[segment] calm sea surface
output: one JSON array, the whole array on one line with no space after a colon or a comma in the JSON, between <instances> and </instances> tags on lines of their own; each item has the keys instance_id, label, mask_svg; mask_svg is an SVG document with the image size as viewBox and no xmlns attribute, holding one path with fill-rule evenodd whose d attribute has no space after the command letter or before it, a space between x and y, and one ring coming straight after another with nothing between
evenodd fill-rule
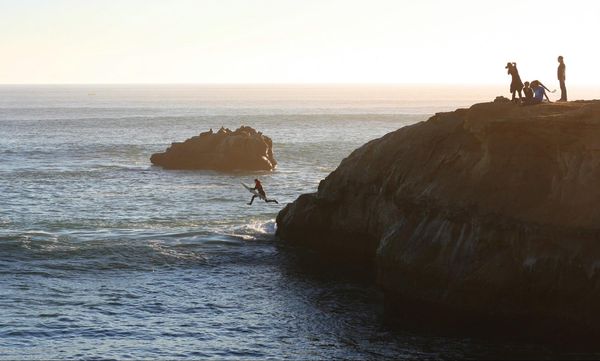
<instances>
[{"instance_id":1,"label":"calm sea surface","mask_svg":"<svg viewBox=\"0 0 600 361\"><path fill-rule=\"evenodd\" d=\"M404 358L489 358L558 357L552 350L540 345L505 344L471 338L434 336L385 327L380 296L368 275L359 275L274 240L275 218L281 207L303 193L315 191L319 181L332 171L355 147L403 126L424 120L433 113L492 99L505 89L477 89L374 87L250 86L0 86L0 359L99 358L227 359ZM278 166L276 172L223 174L205 171L167 171L150 165L149 155L206 130L223 126L233 129L247 124L272 137ZM283 204L247 204L250 194L239 185L259 176L268 194Z\"/></svg>"}]
</instances>

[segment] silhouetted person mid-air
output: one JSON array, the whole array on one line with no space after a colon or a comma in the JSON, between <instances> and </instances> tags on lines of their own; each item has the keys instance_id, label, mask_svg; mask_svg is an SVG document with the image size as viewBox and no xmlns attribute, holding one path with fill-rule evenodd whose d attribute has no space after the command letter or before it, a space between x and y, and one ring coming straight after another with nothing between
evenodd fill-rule
<instances>
[{"instance_id":1,"label":"silhouetted person mid-air","mask_svg":"<svg viewBox=\"0 0 600 361\"><path fill-rule=\"evenodd\" d=\"M509 70L507 72L512 78L510 86L510 91L512 95L512 101L516 101L516 94L518 91L519 98L521 101L522 97L522 92L523 85L515 62L508 62L505 68Z\"/></svg>"},{"instance_id":2,"label":"silhouetted person mid-air","mask_svg":"<svg viewBox=\"0 0 600 361\"><path fill-rule=\"evenodd\" d=\"M255 190L264 198L265 202L269 203L273 202L278 204L278 201L274 199L267 199L266 194L263 189L262 186L261 182L257 179L255 179L255 187L251 189ZM255 195L252 196L251 200L248 204L248 205L252 205L254 199L259 196L255 194Z\"/></svg>"},{"instance_id":3,"label":"silhouetted person mid-air","mask_svg":"<svg viewBox=\"0 0 600 361\"><path fill-rule=\"evenodd\" d=\"M558 59L559 65L557 71L557 77L559 81L561 93L561 98L557 101L567 101L567 92L565 83L566 77L565 73L566 67L563 60L563 56L559 56Z\"/></svg>"}]
</instances>

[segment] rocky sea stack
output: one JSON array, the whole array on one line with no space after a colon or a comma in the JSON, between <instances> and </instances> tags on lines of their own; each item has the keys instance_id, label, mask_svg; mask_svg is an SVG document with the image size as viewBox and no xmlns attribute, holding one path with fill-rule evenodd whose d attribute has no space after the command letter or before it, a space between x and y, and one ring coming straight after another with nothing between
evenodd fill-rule
<instances>
[{"instance_id":1,"label":"rocky sea stack","mask_svg":"<svg viewBox=\"0 0 600 361\"><path fill-rule=\"evenodd\" d=\"M340 166L320 183L317 193L303 195L280 212L277 218L278 236L285 241L309 245L336 257L365 261L374 265L386 299L386 309L401 319L411 315L461 326L487 326L508 332L528 330L556 338L573 335L597 338L600 334L600 100L521 106L510 103L485 103L447 113L436 114L428 120L395 131L362 146L341 162Z\"/></svg>"},{"instance_id":2,"label":"rocky sea stack","mask_svg":"<svg viewBox=\"0 0 600 361\"><path fill-rule=\"evenodd\" d=\"M209 131L202 133L183 142L174 142L164 153L156 153L151 156L151 162L155 165L161 166L167 169L196 169L226 171L270 171L274 169L277 163L273 155L272 140L268 137L248 126L242 126L234 131L222 127L218 132Z\"/></svg>"}]
</instances>

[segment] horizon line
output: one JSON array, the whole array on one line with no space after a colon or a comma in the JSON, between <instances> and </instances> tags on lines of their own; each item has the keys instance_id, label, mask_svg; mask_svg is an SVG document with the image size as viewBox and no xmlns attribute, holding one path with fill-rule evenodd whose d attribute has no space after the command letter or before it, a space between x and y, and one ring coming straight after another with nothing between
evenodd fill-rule
<instances>
[{"instance_id":1,"label":"horizon line","mask_svg":"<svg viewBox=\"0 0 600 361\"><path fill-rule=\"evenodd\" d=\"M408 83L366 82L205 82L138 82L105 82L98 83L88 82L81 82L47 83L42 82L38 83L0 83L0 86L17 86L28 85L32 86L37 85L91 85L191 85L214 86L287 86L291 85L298 86L438 86L442 85L453 86L492 86L505 85L502 83L471 83L467 84L461 83L431 83L427 82L421 83Z\"/></svg>"},{"instance_id":2,"label":"horizon line","mask_svg":"<svg viewBox=\"0 0 600 361\"><path fill-rule=\"evenodd\" d=\"M44 86L48 87L73 86L174 86L235 87L316 87L456 87L469 88L492 87L508 87L507 83L448 83L450 82L434 83L427 82L421 83L390 83L384 82L380 83L372 82L359 82L353 83L337 82L313 82L315 83L303 82L294 83L292 82L258 82L254 83L248 82L223 82L219 83L183 82L163 83L159 82L155 83L150 82L114 83L76 83L0 83L0 87L9 87ZM570 88L600 88L600 85L588 83L574 83L567 86Z\"/></svg>"}]
</instances>

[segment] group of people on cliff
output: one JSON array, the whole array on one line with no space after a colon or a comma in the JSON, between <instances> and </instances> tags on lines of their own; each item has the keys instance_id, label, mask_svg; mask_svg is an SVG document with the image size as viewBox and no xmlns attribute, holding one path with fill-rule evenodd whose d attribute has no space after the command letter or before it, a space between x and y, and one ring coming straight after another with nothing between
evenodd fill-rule
<instances>
[{"instance_id":1,"label":"group of people on cliff","mask_svg":"<svg viewBox=\"0 0 600 361\"><path fill-rule=\"evenodd\" d=\"M509 62L506 66L507 72L511 77L510 91L512 95L512 101L517 103L516 95L518 92L519 100L524 105L538 104L544 101L544 97L549 103L550 101L546 92L550 90L538 80L533 80L531 83L527 81L523 83L521 79L515 62ZM567 92L565 84L566 77L565 75L566 65L565 67L563 56L559 56L558 59L559 65L557 71L557 77L560 83L561 95L560 99L557 101L566 102L567 100Z\"/></svg>"}]
</instances>

